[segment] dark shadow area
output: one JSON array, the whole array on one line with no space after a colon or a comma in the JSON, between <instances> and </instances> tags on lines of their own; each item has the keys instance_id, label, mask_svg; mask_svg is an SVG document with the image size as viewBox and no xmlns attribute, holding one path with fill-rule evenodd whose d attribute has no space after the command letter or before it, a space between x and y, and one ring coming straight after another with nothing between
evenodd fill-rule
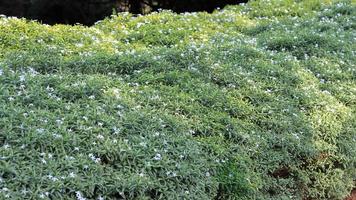
<instances>
[{"instance_id":1,"label":"dark shadow area","mask_svg":"<svg viewBox=\"0 0 356 200\"><path fill-rule=\"evenodd\" d=\"M156 11L159 9L168 9L178 13L187 12L194 12L201 11L212 12L216 9L225 7L227 5L234 5L247 2L247 0L167 0L153 1L151 0L151 2L143 1L143 10L145 5L149 5L148 6L151 10ZM139 10L142 14L142 8L141 6L141 10Z\"/></svg>"},{"instance_id":2,"label":"dark shadow area","mask_svg":"<svg viewBox=\"0 0 356 200\"><path fill-rule=\"evenodd\" d=\"M222 8L228 5L233 5L241 3L245 3L249 0L0 0L0 14L9 16L24 17L30 19L35 19L47 24L74 24L78 23L86 25L92 25L97 21L111 15L113 11L120 12L126 11L135 14L145 14L162 9L168 9L178 13L187 12L193 12L202 11L211 12L218 8Z\"/></svg>"}]
</instances>

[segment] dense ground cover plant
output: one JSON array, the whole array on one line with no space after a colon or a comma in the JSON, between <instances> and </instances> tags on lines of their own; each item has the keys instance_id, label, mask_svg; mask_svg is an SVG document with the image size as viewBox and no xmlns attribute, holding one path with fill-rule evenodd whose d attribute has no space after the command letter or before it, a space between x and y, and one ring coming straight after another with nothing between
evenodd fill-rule
<instances>
[{"instance_id":1,"label":"dense ground cover plant","mask_svg":"<svg viewBox=\"0 0 356 200\"><path fill-rule=\"evenodd\" d=\"M233 6L211 13L189 13L177 15L168 11L137 17L126 13L113 16L91 27L58 25L49 26L22 19L0 17L0 199L344 199L355 185L356 127L355 4L350 1L314 1L270 0L266 1L253 1L243 6Z\"/></svg>"}]
</instances>

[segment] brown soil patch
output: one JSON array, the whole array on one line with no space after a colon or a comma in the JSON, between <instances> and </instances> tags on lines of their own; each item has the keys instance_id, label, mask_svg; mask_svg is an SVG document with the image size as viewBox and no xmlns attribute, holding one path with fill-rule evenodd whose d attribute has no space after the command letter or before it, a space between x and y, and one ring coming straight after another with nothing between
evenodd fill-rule
<instances>
[{"instance_id":1,"label":"brown soil patch","mask_svg":"<svg viewBox=\"0 0 356 200\"><path fill-rule=\"evenodd\" d=\"M356 200L356 188L354 189L353 189L350 196L345 199L346 200Z\"/></svg>"}]
</instances>

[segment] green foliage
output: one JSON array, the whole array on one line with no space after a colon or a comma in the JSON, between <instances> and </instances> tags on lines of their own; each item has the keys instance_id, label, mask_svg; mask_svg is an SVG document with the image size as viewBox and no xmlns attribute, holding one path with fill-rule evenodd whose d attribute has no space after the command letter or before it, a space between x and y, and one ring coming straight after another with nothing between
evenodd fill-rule
<instances>
[{"instance_id":1,"label":"green foliage","mask_svg":"<svg viewBox=\"0 0 356 200\"><path fill-rule=\"evenodd\" d=\"M173 199L343 199L354 188L356 157L356 114L355 5L350 1L308 1L271 0L267 1L252 1L246 5L234 6L210 14L204 13L175 14L167 11L136 17L123 13L112 16L91 27L79 26L49 26L22 19L0 17L0 199L7 199Z\"/></svg>"}]
</instances>

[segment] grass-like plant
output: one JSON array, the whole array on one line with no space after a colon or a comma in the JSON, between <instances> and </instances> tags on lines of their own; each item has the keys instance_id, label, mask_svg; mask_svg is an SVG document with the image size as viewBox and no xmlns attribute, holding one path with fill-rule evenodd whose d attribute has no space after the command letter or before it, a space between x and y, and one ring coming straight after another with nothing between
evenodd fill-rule
<instances>
[{"instance_id":1,"label":"grass-like plant","mask_svg":"<svg viewBox=\"0 0 356 200\"><path fill-rule=\"evenodd\" d=\"M354 187L356 158L356 114L355 5L353 1L313 0L261 0L238 6L231 6L213 13L193 13L177 14L167 11L136 17L126 13L114 15L90 27L61 25L50 26L29 20L0 17L0 199L344 199Z\"/></svg>"}]
</instances>

